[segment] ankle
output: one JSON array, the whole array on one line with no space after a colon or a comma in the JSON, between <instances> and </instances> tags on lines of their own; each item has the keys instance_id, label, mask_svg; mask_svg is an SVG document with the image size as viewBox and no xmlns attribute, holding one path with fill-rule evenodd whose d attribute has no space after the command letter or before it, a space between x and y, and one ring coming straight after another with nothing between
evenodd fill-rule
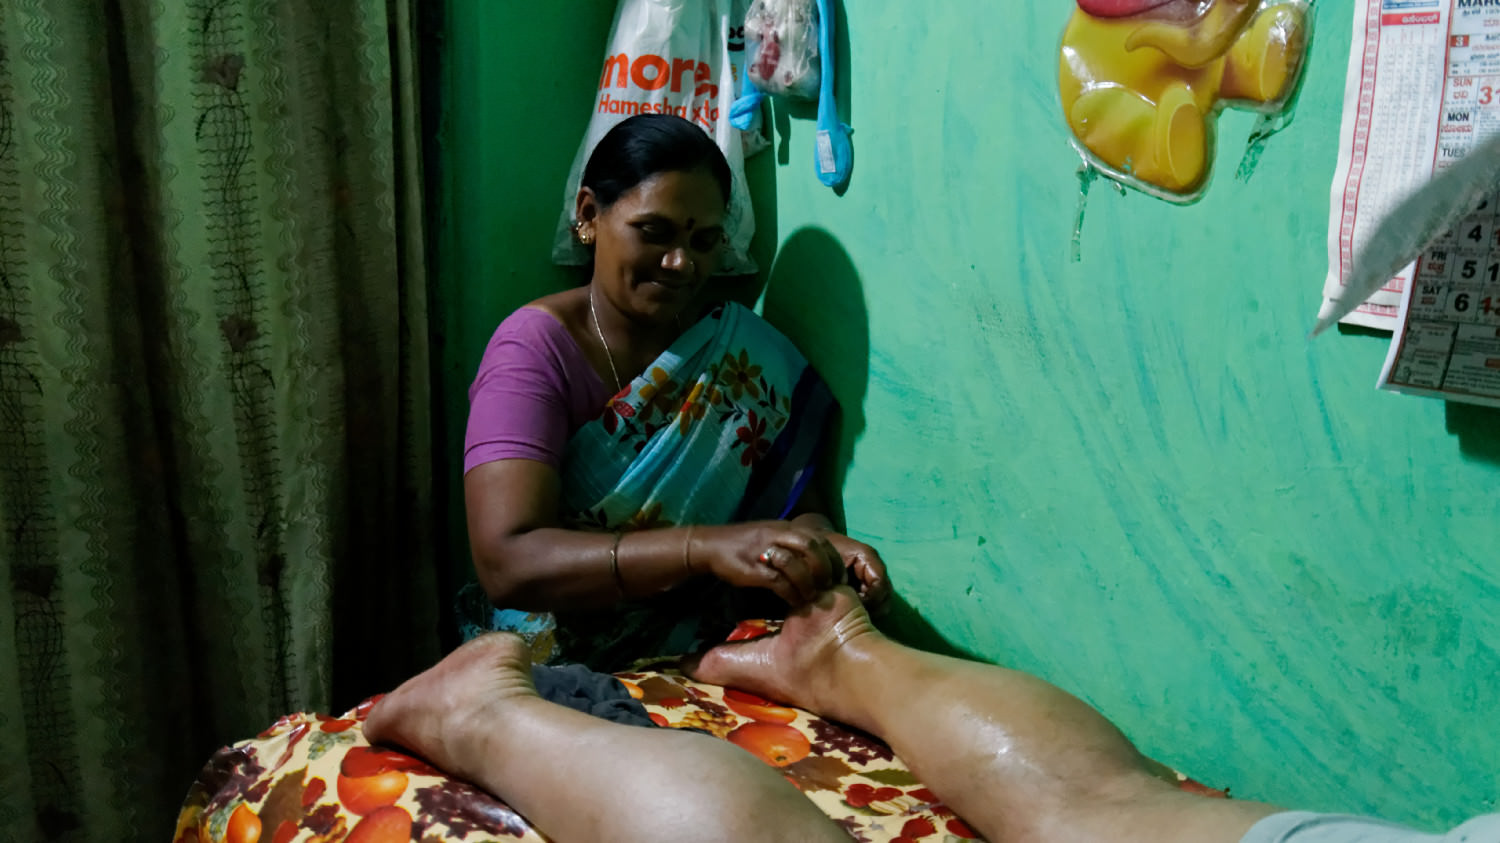
<instances>
[{"instance_id":1,"label":"ankle","mask_svg":"<svg viewBox=\"0 0 1500 843\"><path fill-rule=\"evenodd\" d=\"M818 710L842 722L873 732L876 728L876 712L881 709L877 701L890 656L894 650L890 641L872 628L852 631L833 647L829 663L812 677Z\"/></svg>"},{"instance_id":2,"label":"ankle","mask_svg":"<svg viewBox=\"0 0 1500 843\"><path fill-rule=\"evenodd\" d=\"M532 689L506 694L503 705L486 706L446 718L439 734L439 740L447 760L446 770L475 783L489 785L484 779L485 771L494 768L493 759L514 757L529 751L531 734L553 705L542 698Z\"/></svg>"}]
</instances>

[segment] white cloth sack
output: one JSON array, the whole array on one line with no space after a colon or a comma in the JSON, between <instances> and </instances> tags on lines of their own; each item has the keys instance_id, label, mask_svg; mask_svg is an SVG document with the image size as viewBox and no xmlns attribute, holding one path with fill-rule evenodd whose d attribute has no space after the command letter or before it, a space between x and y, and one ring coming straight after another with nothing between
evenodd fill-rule
<instances>
[{"instance_id":1,"label":"white cloth sack","mask_svg":"<svg viewBox=\"0 0 1500 843\"><path fill-rule=\"evenodd\" d=\"M576 198L585 165L596 144L614 125L637 113L673 113L693 121L714 139L728 160L732 175L731 199L724 223L729 242L719 269L721 274L754 274L756 265L747 252L754 230L753 213L743 168L744 154L740 132L729 124L730 106L737 94L734 63L743 60L743 0L620 0L593 105L593 115L569 173L553 245L553 261L565 265L585 265L590 253L574 240L571 229L575 220ZM731 57L731 35L740 54Z\"/></svg>"}]
</instances>

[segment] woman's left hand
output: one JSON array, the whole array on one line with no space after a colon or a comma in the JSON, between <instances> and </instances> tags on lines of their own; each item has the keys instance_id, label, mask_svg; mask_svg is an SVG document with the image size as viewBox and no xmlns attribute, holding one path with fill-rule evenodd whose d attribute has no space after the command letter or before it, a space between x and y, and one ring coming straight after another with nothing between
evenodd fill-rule
<instances>
[{"instance_id":1,"label":"woman's left hand","mask_svg":"<svg viewBox=\"0 0 1500 843\"><path fill-rule=\"evenodd\" d=\"M877 607L890 596L891 590L884 561L873 547L851 538L837 531L826 516L816 512L808 512L793 518L793 523L805 525L814 529L826 539L841 559L848 574L848 583L857 590L862 601L872 609Z\"/></svg>"},{"instance_id":2,"label":"woman's left hand","mask_svg":"<svg viewBox=\"0 0 1500 843\"><path fill-rule=\"evenodd\" d=\"M870 546L830 529L824 535L841 557L850 575L850 584L858 590L862 602L873 608L884 602L890 595L890 587L885 564L876 550Z\"/></svg>"}]
</instances>

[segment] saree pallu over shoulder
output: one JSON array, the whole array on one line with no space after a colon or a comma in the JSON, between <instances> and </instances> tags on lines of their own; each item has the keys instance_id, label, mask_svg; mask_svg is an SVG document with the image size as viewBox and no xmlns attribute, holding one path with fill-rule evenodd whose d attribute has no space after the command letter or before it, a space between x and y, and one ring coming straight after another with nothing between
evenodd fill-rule
<instances>
[{"instance_id":1,"label":"saree pallu over shoulder","mask_svg":"<svg viewBox=\"0 0 1500 843\"><path fill-rule=\"evenodd\" d=\"M563 505L570 526L579 529L623 532L690 524L712 525L788 516L810 481L834 402L826 385L791 342L750 310L733 303L716 309L693 326L571 438L561 469ZM717 581L699 580L648 599L621 604L613 609L559 617L555 630L555 656L605 670L645 657L689 651L726 633L737 619L765 612L764 595L738 594Z\"/></svg>"},{"instance_id":2,"label":"saree pallu over shoulder","mask_svg":"<svg viewBox=\"0 0 1500 843\"><path fill-rule=\"evenodd\" d=\"M680 524L721 524L739 520L784 517L795 504L810 477L833 401L826 385L791 342L750 310L734 303L718 308L693 326L571 439L562 466L563 501L576 527L632 530Z\"/></svg>"}]
</instances>

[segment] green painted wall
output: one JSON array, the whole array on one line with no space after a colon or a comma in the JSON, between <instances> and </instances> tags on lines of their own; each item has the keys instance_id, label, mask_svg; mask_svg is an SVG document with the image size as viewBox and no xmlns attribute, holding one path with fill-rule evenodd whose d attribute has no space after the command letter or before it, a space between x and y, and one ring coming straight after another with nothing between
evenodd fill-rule
<instances>
[{"instance_id":1,"label":"green painted wall","mask_svg":"<svg viewBox=\"0 0 1500 843\"><path fill-rule=\"evenodd\" d=\"M1215 182L1203 202L1184 208L1094 185L1077 263L1069 249L1079 184L1056 102L1056 45L1070 3L1002 4L954 0L939 4L855 3L848 8L846 110L856 131L854 180L842 197L816 183L808 115L777 115L777 149L756 161L763 255L779 245L764 308L822 368L851 412L846 496L852 531L883 549L910 610L898 617L908 635L1032 671L1077 693L1113 717L1147 752L1239 795L1300 807L1375 813L1428 826L1496 809L1500 647L1500 413L1374 392L1385 341L1355 334L1303 340L1317 307L1350 22L1350 0L1320 0L1308 77L1294 125L1273 139L1248 183L1232 179L1252 120L1238 113L1222 118ZM441 272L449 430L461 432L464 389L491 328L512 307L567 281L545 261L559 190L583 122L613 4L602 0L552 3L539 13L485 0L451 0Z\"/></svg>"}]
</instances>

